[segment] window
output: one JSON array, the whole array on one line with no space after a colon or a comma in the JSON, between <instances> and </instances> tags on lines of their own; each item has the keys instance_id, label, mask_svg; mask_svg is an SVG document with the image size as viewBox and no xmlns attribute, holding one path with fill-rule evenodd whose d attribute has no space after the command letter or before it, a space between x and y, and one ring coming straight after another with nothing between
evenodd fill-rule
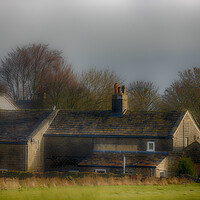
<instances>
[{"instance_id":1,"label":"window","mask_svg":"<svg viewBox=\"0 0 200 200\"><path fill-rule=\"evenodd\" d=\"M39 149L39 140L33 139L33 141L35 144L35 151L36 153Z\"/></svg>"},{"instance_id":2,"label":"window","mask_svg":"<svg viewBox=\"0 0 200 200\"><path fill-rule=\"evenodd\" d=\"M147 151L155 151L155 142L147 142Z\"/></svg>"},{"instance_id":3,"label":"window","mask_svg":"<svg viewBox=\"0 0 200 200\"><path fill-rule=\"evenodd\" d=\"M34 146L35 144L35 151L36 153L39 149L39 140L31 138L31 142L32 142Z\"/></svg>"},{"instance_id":4,"label":"window","mask_svg":"<svg viewBox=\"0 0 200 200\"><path fill-rule=\"evenodd\" d=\"M185 147L187 147L189 142L189 138L187 137L185 137Z\"/></svg>"},{"instance_id":5,"label":"window","mask_svg":"<svg viewBox=\"0 0 200 200\"><path fill-rule=\"evenodd\" d=\"M197 137L198 136L194 135L194 139L196 142L197 138Z\"/></svg>"},{"instance_id":6,"label":"window","mask_svg":"<svg viewBox=\"0 0 200 200\"><path fill-rule=\"evenodd\" d=\"M165 171L160 171L160 178L166 177L165 176Z\"/></svg>"},{"instance_id":7,"label":"window","mask_svg":"<svg viewBox=\"0 0 200 200\"><path fill-rule=\"evenodd\" d=\"M95 172L98 173L106 173L106 169L95 169Z\"/></svg>"}]
</instances>

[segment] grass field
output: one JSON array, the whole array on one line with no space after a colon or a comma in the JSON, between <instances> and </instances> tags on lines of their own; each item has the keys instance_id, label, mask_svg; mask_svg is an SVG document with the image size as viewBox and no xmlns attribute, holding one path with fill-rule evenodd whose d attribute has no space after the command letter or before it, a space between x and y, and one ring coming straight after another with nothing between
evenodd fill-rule
<instances>
[{"instance_id":1,"label":"grass field","mask_svg":"<svg viewBox=\"0 0 200 200\"><path fill-rule=\"evenodd\" d=\"M124 185L116 186L74 186L56 187L34 188L25 188L2 190L0 192L0 199L3 200L12 200L10 199L16 200L20 199L21 200L40 200L44 199L51 200L66 200L70 199L75 200L101 200L108 199L115 200L141 199L157 199L161 200L170 199L200 199L200 184L188 184L186 185L174 185L158 186L160 185L155 186L151 185L137 186L122 186Z\"/></svg>"}]
</instances>

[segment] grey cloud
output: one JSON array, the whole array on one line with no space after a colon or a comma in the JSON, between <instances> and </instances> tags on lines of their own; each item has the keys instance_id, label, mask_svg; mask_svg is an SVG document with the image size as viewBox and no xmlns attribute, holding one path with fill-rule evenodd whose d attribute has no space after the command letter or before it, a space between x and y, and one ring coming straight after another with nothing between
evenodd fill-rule
<instances>
[{"instance_id":1,"label":"grey cloud","mask_svg":"<svg viewBox=\"0 0 200 200\"><path fill-rule=\"evenodd\" d=\"M50 0L37 0L33 1L29 0L9 0L5 1L0 1L0 25L1 29L0 40L0 57L5 56L8 51L12 48L34 42L49 43L51 48L56 48L63 51L63 55L74 65L75 69L80 70L93 66L104 68L108 66L112 69L116 70L127 82L139 79L151 80L160 86L162 90L169 85L171 81L177 77L178 71L191 67L199 65L200 61L200 1L194 0L134 0Z\"/></svg>"}]
</instances>

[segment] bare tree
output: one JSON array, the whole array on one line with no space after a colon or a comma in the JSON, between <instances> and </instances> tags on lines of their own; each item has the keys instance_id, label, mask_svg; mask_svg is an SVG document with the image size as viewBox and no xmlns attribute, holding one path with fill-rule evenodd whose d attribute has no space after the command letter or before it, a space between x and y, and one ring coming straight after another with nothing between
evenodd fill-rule
<instances>
[{"instance_id":1,"label":"bare tree","mask_svg":"<svg viewBox=\"0 0 200 200\"><path fill-rule=\"evenodd\" d=\"M0 93L7 93L7 89L6 85L2 83L1 79L0 82Z\"/></svg>"},{"instance_id":2,"label":"bare tree","mask_svg":"<svg viewBox=\"0 0 200 200\"><path fill-rule=\"evenodd\" d=\"M159 98L158 89L152 82L142 81L137 81L130 83L128 87L129 99L129 107L131 110L138 111L148 111L157 110L159 102Z\"/></svg>"},{"instance_id":3,"label":"bare tree","mask_svg":"<svg viewBox=\"0 0 200 200\"><path fill-rule=\"evenodd\" d=\"M186 110L190 110L195 117L199 118L200 114L200 68L195 68L191 69L185 70L183 72L179 72L179 79L173 82L170 87L166 89L164 94L162 98L162 109L169 110L180 110L178 111Z\"/></svg>"},{"instance_id":4,"label":"bare tree","mask_svg":"<svg viewBox=\"0 0 200 200\"><path fill-rule=\"evenodd\" d=\"M99 70L96 68L90 68L90 69L82 73L81 76L80 81L81 79L81 84L84 86L87 97L88 98L84 98L84 103L86 104L82 106L86 109L93 110L100 110L111 109L112 101L112 94L114 90L114 85L117 81L120 85L123 82L120 77L116 75L116 73L108 68L104 70Z\"/></svg>"},{"instance_id":5,"label":"bare tree","mask_svg":"<svg viewBox=\"0 0 200 200\"><path fill-rule=\"evenodd\" d=\"M2 59L2 65L1 74L3 81L7 83L8 87L8 89L10 93L13 97L14 99L18 99L19 97L19 84L20 80L19 75L19 71L16 69L18 68L20 64L19 62L20 60L18 54L18 50L14 50L8 54L8 58L7 56L3 61Z\"/></svg>"},{"instance_id":6,"label":"bare tree","mask_svg":"<svg viewBox=\"0 0 200 200\"><path fill-rule=\"evenodd\" d=\"M75 73L73 71L71 65L65 65L63 60L62 62L58 63L50 70L48 70L43 81L43 87L45 91L46 95L46 100L45 100L47 105L54 105L59 108L69 108L71 109L75 107L74 105L76 100L77 99L73 98L72 97L75 91L76 93L78 83L77 82L77 77Z\"/></svg>"},{"instance_id":7,"label":"bare tree","mask_svg":"<svg viewBox=\"0 0 200 200\"><path fill-rule=\"evenodd\" d=\"M52 68L63 60L61 56L61 52L56 50L49 50L48 45L37 44L39 45L32 44L32 45L25 46L21 48L18 47L17 49L12 51L13 52L8 53L7 57L1 60L2 61L1 74L3 80L7 83L9 92L12 97L16 100L23 99L35 99L37 96L36 92L37 92L39 85L42 85L44 76L48 70Z\"/></svg>"}]
</instances>

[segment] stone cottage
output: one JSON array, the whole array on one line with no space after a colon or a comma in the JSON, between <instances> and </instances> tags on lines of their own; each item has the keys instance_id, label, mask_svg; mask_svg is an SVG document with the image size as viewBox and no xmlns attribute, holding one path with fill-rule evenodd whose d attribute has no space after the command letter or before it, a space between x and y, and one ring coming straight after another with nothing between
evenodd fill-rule
<instances>
[{"instance_id":1,"label":"stone cottage","mask_svg":"<svg viewBox=\"0 0 200 200\"><path fill-rule=\"evenodd\" d=\"M134 112L128 110L128 99L125 87L119 88L116 84L115 89L115 93L112 97L112 110L102 111L72 111L68 110L44 111L31 110L25 111L22 110L9 112L1 111L0 116L0 169L32 171L82 171L110 173L126 173L139 174L158 177L163 176L173 176L175 173L176 164L180 156L186 147L199 140L200 134L199 129L194 120L189 112ZM11 152L15 151L16 155Z\"/></svg>"},{"instance_id":2,"label":"stone cottage","mask_svg":"<svg viewBox=\"0 0 200 200\"><path fill-rule=\"evenodd\" d=\"M25 110L24 110L1 110L0 113L0 170L6 170L29 171L44 171L44 140L43 135L49 126L55 115L57 111L50 112L50 111Z\"/></svg>"}]
</instances>

